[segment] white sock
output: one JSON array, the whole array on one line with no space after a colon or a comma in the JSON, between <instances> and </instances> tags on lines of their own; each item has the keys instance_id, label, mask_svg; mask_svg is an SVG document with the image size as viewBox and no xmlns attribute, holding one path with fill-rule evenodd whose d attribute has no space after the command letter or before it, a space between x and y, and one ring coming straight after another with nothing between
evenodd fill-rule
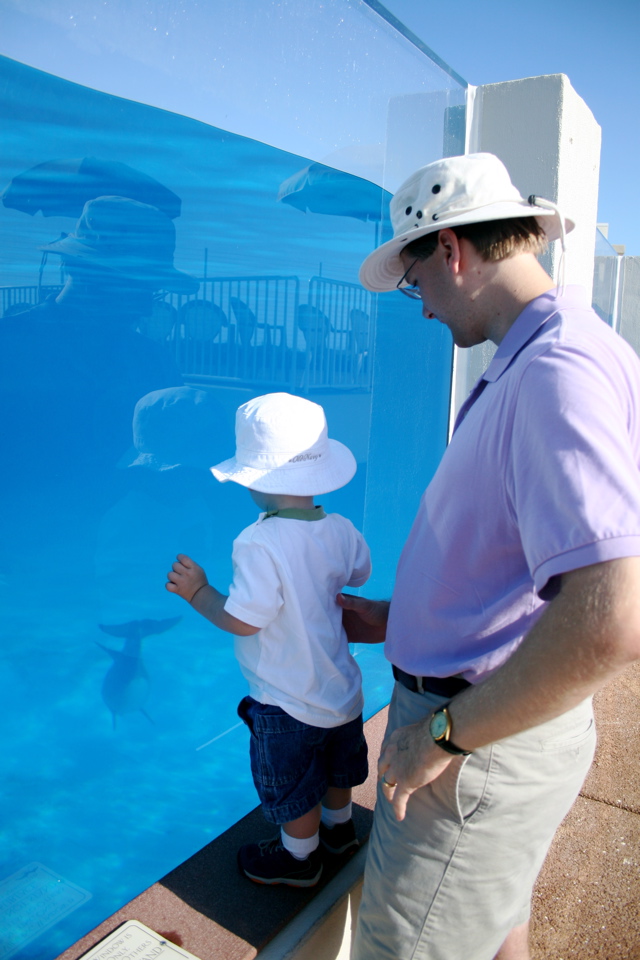
<instances>
[{"instance_id":1,"label":"white sock","mask_svg":"<svg viewBox=\"0 0 640 960\"><path fill-rule=\"evenodd\" d=\"M281 837L284 848L294 856L297 860L305 860L319 845L319 834L317 831L312 837L301 839L295 838L288 835L282 827L281 829Z\"/></svg>"},{"instance_id":2,"label":"white sock","mask_svg":"<svg viewBox=\"0 0 640 960\"><path fill-rule=\"evenodd\" d=\"M352 816L352 802L350 801L345 807L336 810L327 808L322 806L321 820L324 825L330 829L336 825L348 822Z\"/></svg>"}]
</instances>

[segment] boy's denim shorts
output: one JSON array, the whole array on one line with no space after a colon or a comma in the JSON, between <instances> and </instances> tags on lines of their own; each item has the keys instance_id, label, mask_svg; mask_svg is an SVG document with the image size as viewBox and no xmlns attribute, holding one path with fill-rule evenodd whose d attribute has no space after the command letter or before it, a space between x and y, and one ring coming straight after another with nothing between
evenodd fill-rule
<instances>
[{"instance_id":1,"label":"boy's denim shorts","mask_svg":"<svg viewBox=\"0 0 640 960\"><path fill-rule=\"evenodd\" d=\"M321 801L329 787L350 788L365 781L368 773L367 746L364 736L362 716L335 728L319 728L296 720L279 707L260 703L247 695L238 705L238 714L251 731L250 752L252 774L266 820L278 824L290 822L306 814Z\"/></svg>"}]
</instances>

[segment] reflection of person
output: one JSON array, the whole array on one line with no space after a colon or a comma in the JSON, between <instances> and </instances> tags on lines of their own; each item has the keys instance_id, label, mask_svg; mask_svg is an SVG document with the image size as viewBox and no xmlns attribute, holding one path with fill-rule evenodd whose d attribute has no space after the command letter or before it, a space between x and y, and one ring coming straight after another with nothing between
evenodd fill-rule
<instances>
[{"instance_id":1,"label":"reflection of person","mask_svg":"<svg viewBox=\"0 0 640 960\"><path fill-rule=\"evenodd\" d=\"M181 549L199 556L212 557L213 521L217 516L216 536L232 535L232 517L225 512L220 516L219 501L223 492L211 483L209 467L227 448L232 435L227 424L228 419L214 391L182 386L152 392L137 402L133 418L133 446L119 462L119 488L123 493L100 519L96 534L94 562L102 622L115 623L143 616L155 618L172 615L174 602L159 586L166 562L163 558Z\"/></svg>"},{"instance_id":2,"label":"reflection of person","mask_svg":"<svg viewBox=\"0 0 640 960\"><path fill-rule=\"evenodd\" d=\"M595 749L590 695L640 653L640 369L635 353L590 310L579 288L556 289L534 254L562 232L559 213L543 200L522 200L497 157L480 154L438 161L419 170L401 186L391 204L395 236L368 257L361 268L362 284L374 291L399 289L421 302L424 318L447 324L459 348L493 340L498 352L460 412L452 440L424 496L400 561L391 605L341 596L349 638L382 640L397 677L379 765L379 792L353 956L359 960L528 958L528 921L532 888L555 830L577 796Z\"/></svg>"},{"instance_id":3,"label":"reflection of person","mask_svg":"<svg viewBox=\"0 0 640 960\"><path fill-rule=\"evenodd\" d=\"M139 398L153 390L181 384L181 377L169 350L134 331L141 317L151 312L154 291L165 290L187 293L197 290L198 282L172 267L175 229L170 219L154 207L121 197L103 197L88 201L73 233L42 248L62 257L66 276L65 286L57 296L0 324L0 370L4 410L16 411L9 442L15 463L31 466L35 450L40 462L45 458L62 476L86 467L88 471L111 466L128 447L133 407Z\"/></svg>"},{"instance_id":4,"label":"reflection of person","mask_svg":"<svg viewBox=\"0 0 640 960\"><path fill-rule=\"evenodd\" d=\"M168 577L167 590L179 594L212 623L236 636L235 652L251 690L237 710L251 731L251 761L254 780L267 821L281 824L281 836L239 849L239 865L248 878L263 883L313 887L323 872L319 841L332 853L343 853L358 846L351 814L351 787L363 782L367 775L367 752L363 734L361 675L348 647L335 594L346 584L361 586L370 574L369 551L362 537L347 519L314 506L314 496L341 488L353 477L357 466L349 449L329 437L322 407L290 394L276 393L251 400L238 409L236 419L236 456L211 469L220 482L232 480L248 488L262 515L233 542L234 575L228 598L209 585L204 570L185 555L179 555Z\"/></svg>"}]
</instances>

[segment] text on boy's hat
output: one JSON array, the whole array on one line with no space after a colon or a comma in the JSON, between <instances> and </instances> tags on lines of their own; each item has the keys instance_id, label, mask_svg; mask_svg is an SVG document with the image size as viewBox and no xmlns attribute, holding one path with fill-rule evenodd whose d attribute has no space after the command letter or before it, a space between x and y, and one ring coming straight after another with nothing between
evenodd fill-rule
<instances>
[{"instance_id":1,"label":"text on boy's hat","mask_svg":"<svg viewBox=\"0 0 640 960\"><path fill-rule=\"evenodd\" d=\"M355 474L357 465L352 453L345 445L328 437L328 430L323 407L309 400L286 393L271 393L251 400L239 407L236 414L236 452L235 456L211 468L213 475L222 482L231 480L244 486L261 492L299 496L312 496L330 492L344 486Z\"/></svg>"}]
</instances>

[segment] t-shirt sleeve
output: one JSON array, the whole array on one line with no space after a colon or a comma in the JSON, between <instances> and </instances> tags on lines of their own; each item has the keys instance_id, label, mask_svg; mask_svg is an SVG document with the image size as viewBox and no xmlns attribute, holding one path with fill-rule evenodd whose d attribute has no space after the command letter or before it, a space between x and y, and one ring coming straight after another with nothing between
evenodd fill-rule
<instances>
[{"instance_id":1,"label":"t-shirt sleeve","mask_svg":"<svg viewBox=\"0 0 640 960\"><path fill-rule=\"evenodd\" d=\"M362 585L369 579L372 568L369 549L362 535L356 531L357 541L357 553L351 577L346 586L354 587L358 587Z\"/></svg>"},{"instance_id":2,"label":"t-shirt sleeve","mask_svg":"<svg viewBox=\"0 0 640 960\"><path fill-rule=\"evenodd\" d=\"M631 385L625 384L624 367L618 367L619 378L603 373L602 364L567 346L536 357L522 376L513 423L510 470L507 489L526 559L539 594L552 577L602 561L640 555L640 474L638 468L638 426Z\"/></svg>"},{"instance_id":3,"label":"t-shirt sleeve","mask_svg":"<svg viewBox=\"0 0 640 960\"><path fill-rule=\"evenodd\" d=\"M283 594L280 576L276 565L270 553L263 545L240 538L234 544L232 557L233 567L233 579L224 608L228 613L245 622L261 629L274 620L283 604Z\"/></svg>"}]
</instances>

